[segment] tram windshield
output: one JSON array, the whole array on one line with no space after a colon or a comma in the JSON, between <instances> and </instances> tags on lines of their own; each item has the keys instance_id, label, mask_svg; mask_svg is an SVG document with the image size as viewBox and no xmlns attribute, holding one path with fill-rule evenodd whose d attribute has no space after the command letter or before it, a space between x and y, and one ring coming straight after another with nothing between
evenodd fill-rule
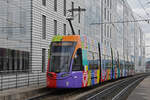
<instances>
[{"instance_id":1,"label":"tram windshield","mask_svg":"<svg viewBox=\"0 0 150 100\"><path fill-rule=\"evenodd\" d=\"M69 67L71 63L71 59L75 48L76 42L70 42L63 41L59 42L53 42L51 43L50 52L50 63L49 72L53 72L57 73L64 72L69 72Z\"/></svg>"}]
</instances>

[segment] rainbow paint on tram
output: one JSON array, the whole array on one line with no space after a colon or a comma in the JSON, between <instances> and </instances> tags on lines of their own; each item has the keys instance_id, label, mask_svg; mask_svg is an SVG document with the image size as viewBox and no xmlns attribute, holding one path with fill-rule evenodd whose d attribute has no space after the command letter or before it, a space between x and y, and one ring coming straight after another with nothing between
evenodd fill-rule
<instances>
[{"instance_id":1,"label":"rainbow paint on tram","mask_svg":"<svg viewBox=\"0 0 150 100\"><path fill-rule=\"evenodd\" d=\"M87 36L74 35L71 35L67 36L55 36L52 40L50 47L48 59L47 76L47 87L52 88L81 88L94 85L108 80L115 79L121 77L119 65L116 64L118 63L114 63L113 56L111 50L113 49L109 48L105 48L101 45L97 45L100 44L96 40L92 40L86 37Z\"/></svg>"}]
</instances>

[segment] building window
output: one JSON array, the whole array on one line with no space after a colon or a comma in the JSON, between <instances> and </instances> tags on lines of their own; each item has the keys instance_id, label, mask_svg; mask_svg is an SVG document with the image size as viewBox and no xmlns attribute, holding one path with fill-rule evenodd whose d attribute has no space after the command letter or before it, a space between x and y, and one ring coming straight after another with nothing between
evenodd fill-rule
<instances>
[{"instance_id":1,"label":"building window","mask_svg":"<svg viewBox=\"0 0 150 100\"><path fill-rule=\"evenodd\" d=\"M111 19L112 16L110 12L110 22L112 22L112 17Z\"/></svg>"},{"instance_id":2,"label":"building window","mask_svg":"<svg viewBox=\"0 0 150 100\"><path fill-rule=\"evenodd\" d=\"M107 47L109 47L109 42L107 40Z\"/></svg>"},{"instance_id":3,"label":"building window","mask_svg":"<svg viewBox=\"0 0 150 100\"><path fill-rule=\"evenodd\" d=\"M109 22L109 11L107 11L107 19Z\"/></svg>"},{"instance_id":4,"label":"building window","mask_svg":"<svg viewBox=\"0 0 150 100\"><path fill-rule=\"evenodd\" d=\"M54 35L57 35L57 20L54 20Z\"/></svg>"},{"instance_id":5,"label":"building window","mask_svg":"<svg viewBox=\"0 0 150 100\"><path fill-rule=\"evenodd\" d=\"M107 36L109 39L109 26L107 26Z\"/></svg>"},{"instance_id":6,"label":"building window","mask_svg":"<svg viewBox=\"0 0 150 100\"><path fill-rule=\"evenodd\" d=\"M45 63L46 59L45 57L47 56L45 56L46 54L46 49L44 47L42 50L42 72L45 72L46 62Z\"/></svg>"},{"instance_id":7,"label":"building window","mask_svg":"<svg viewBox=\"0 0 150 100\"><path fill-rule=\"evenodd\" d=\"M57 0L54 0L54 11L57 11Z\"/></svg>"},{"instance_id":8,"label":"building window","mask_svg":"<svg viewBox=\"0 0 150 100\"><path fill-rule=\"evenodd\" d=\"M104 44L106 47L106 41L105 39Z\"/></svg>"},{"instance_id":9,"label":"building window","mask_svg":"<svg viewBox=\"0 0 150 100\"><path fill-rule=\"evenodd\" d=\"M107 5L109 8L109 0L107 0Z\"/></svg>"},{"instance_id":10,"label":"building window","mask_svg":"<svg viewBox=\"0 0 150 100\"><path fill-rule=\"evenodd\" d=\"M106 23L104 26L104 35L106 38Z\"/></svg>"},{"instance_id":11,"label":"building window","mask_svg":"<svg viewBox=\"0 0 150 100\"><path fill-rule=\"evenodd\" d=\"M45 6L46 6L46 0L42 0L42 5Z\"/></svg>"},{"instance_id":12,"label":"building window","mask_svg":"<svg viewBox=\"0 0 150 100\"><path fill-rule=\"evenodd\" d=\"M112 0L110 0L110 10L112 7Z\"/></svg>"},{"instance_id":13,"label":"building window","mask_svg":"<svg viewBox=\"0 0 150 100\"><path fill-rule=\"evenodd\" d=\"M112 35L112 29L110 27L110 38L112 38L111 33Z\"/></svg>"},{"instance_id":14,"label":"building window","mask_svg":"<svg viewBox=\"0 0 150 100\"><path fill-rule=\"evenodd\" d=\"M66 16L66 0L64 0L64 16Z\"/></svg>"},{"instance_id":15,"label":"building window","mask_svg":"<svg viewBox=\"0 0 150 100\"><path fill-rule=\"evenodd\" d=\"M64 33L62 34L66 35L66 24L63 25L64 29Z\"/></svg>"},{"instance_id":16,"label":"building window","mask_svg":"<svg viewBox=\"0 0 150 100\"><path fill-rule=\"evenodd\" d=\"M103 44L103 38L104 34L103 36L104 32L103 31L104 27L103 26L105 25L102 25L101 30L102 34L101 35L101 41Z\"/></svg>"},{"instance_id":17,"label":"building window","mask_svg":"<svg viewBox=\"0 0 150 100\"><path fill-rule=\"evenodd\" d=\"M106 13L106 8L104 8L104 19L106 19L106 15L107 11Z\"/></svg>"},{"instance_id":18,"label":"building window","mask_svg":"<svg viewBox=\"0 0 150 100\"><path fill-rule=\"evenodd\" d=\"M44 15L42 15L42 39L46 39L46 16Z\"/></svg>"},{"instance_id":19,"label":"building window","mask_svg":"<svg viewBox=\"0 0 150 100\"><path fill-rule=\"evenodd\" d=\"M80 30L78 30L78 34L80 35Z\"/></svg>"}]
</instances>

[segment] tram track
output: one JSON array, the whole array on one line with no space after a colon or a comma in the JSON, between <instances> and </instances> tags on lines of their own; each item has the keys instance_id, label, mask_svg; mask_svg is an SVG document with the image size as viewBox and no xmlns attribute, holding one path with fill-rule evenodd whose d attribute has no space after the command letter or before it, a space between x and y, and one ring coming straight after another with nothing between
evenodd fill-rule
<instances>
[{"instance_id":1,"label":"tram track","mask_svg":"<svg viewBox=\"0 0 150 100\"><path fill-rule=\"evenodd\" d=\"M110 82L106 82L100 85L95 85L97 86L90 87L79 89L53 89L53 91L49 92L46 93L39 96L33 97L26 100L71 100L69 99L74 100L110 100L114 97L122 90L127 86L131 84L131 83L139 78L141 78L141 80L140 81L146 77L145 73L143 76L143 74L141 75L137 75L132 77L124 78L114 81ZM97 98L99 99L94 99Z\"/></svg>"},{"instance_id":2,"label":"tram track","mask_svg":"<svg viewBox=\"0 0 150 100\"><path fill-rule=\"evenodd\" d=\"M135 87L144 79L143 77L141 78L137 80L136 80L130 84L122 90L115 96L111 99L114 100L120 100L121 98L124 99L124 98L120 96L123 96L126 92L127 90L128 92L129 88L132 88L132 86ZM127 97L127 96L126 95L126 97Z\"/></svg>"},{"instance_id":3,"label":"tram track","mask_svg":"<svg viewBox=\"0 0 150 100\"><path fill-rule=\"evenodd\" d=\"M102 90L100 90L96 93L93 93L93 95L85 97L80 98L80 100L126 100L126 97L127 99L129 93L127 94L122 94L124 93L122 92L127 93L128 89L127 87L135 85L133 86L135 87L131 89L133 89L148 75L143 75L141 76L128 78L128 79L121 81L123 82L119 82L116 84L114 84L111 86Z\"/></svg>"}]
</instances>

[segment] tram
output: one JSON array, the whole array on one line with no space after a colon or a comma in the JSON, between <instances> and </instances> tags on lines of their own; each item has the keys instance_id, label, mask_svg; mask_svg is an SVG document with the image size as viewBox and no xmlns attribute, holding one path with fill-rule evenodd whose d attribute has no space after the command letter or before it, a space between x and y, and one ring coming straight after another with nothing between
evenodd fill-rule
<instances>
[{"instance_id":1,"label":"tram","mask_svg":"<svg viewBox=\"0 0 150 100\"><path fill-rule=\"evenodd\" d=\"M118 52L114 49L102 46L100 43L87 37L88 36L73 35L70 35L66 36L57 36L53 37L52 42L51 42L48 56L47 77L47 87L50 88L82 88L95 85L105 81L116 79L123 77L126 77L134 74L134 65L135 64L130 61L126 61L121 58Z\"/></svg>"}]
</instances>

